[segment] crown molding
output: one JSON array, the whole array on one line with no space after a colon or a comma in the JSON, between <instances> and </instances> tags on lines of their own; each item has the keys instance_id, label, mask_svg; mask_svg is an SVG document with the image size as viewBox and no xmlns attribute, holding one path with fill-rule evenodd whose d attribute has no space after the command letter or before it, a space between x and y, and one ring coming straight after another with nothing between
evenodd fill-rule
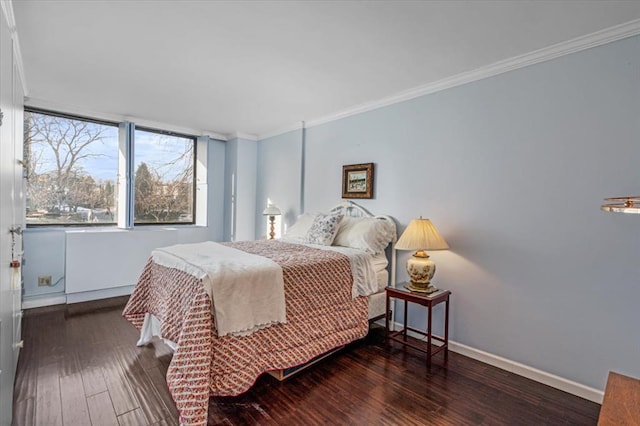
<instances>
[{"instance_id":1,"label":"crown molding","mask_svg":"<svg viewBox=\"0 0 640 426\"><path fill-rule=\"evenodd\" d=\"M16 66L19 76L24 96L28 96L28 90L25 75L23 61L20 46L18 35L16 27L15 17L11 0L0 0L0 7L6 20L11 37L14 56L14 65Z\"/></svg>"},{"instance_id":2,"label":"crown molding","mask_svg":"<svg viewBox=\"0 0 640 426\"><path fill-rule=\"evenodd\" d=\"M213 139L226 142L228 139L227 135L220 133L219 133L212 131L205 131L207 130L201 132L203 133L201 134L209 136L210 139Z\"/></svg>"},{"instance_id":3,"label":"crown molding","mask_svg":"<svg viewBox=\"0 0 640 426\"><path fill-rule=\"evenodd\" d=\"M23 91L23 95L26 97L29 94L27 86L22 56L20 46L18 34L16 31L12 34L14 54L14 63L18 71L19 76Z\"/></svg>"},{"instance_id":4,"label":"crown molding","mask_svg":"<svg viewBox=\"0 0 640 426\"><path fill-rule=\"evenodd\" d=\"M226 134L226 139L228 140L237 139L241 139L253 141L258 141L258 136L253 134L239 132L235 132L227 135Z\"/></svg>"},{"instance_id":5,"label":"crown molding","mask_svg":"<svg viewBox=\"0 0 640 426\"><path fill-rule=\"evenodd\" d=\"M168 123L158 122L131 116L105 113L91 110L75 105L59 103L36 98L25 98L25 107L29 107L47 110L101 120L115 122L129 121L144 127L154 128L188 135L199 136L208 136L212 139L227 141L227 136L223 134L210 131L172 125Z\"/></svg>"},{"instance_id":6,"label":"crown molding","mask_svg":"<svg viewBox=\"0 0 640 426\"><path fill-rule=\"evenodd\" d=\"M4 15L10 31L14 32L16 27L15 16L13 12L12 1L10 0L0 0L0 6L2 10Z\"/></svg>"},{"instance_id":7,"label":"crown molding","mask_svg":"<svg viewBox=\"0 0 640 426\"><path fill-rule=\"evenodd\" d=\"M461 73L441 80L416 87L375 101L362 104L325 116L305 122L307 128L316 126L412 99L494 76L521 68L547 61L566 55L602 45L640 34L640 18L625 23L559 43L501 61L470 71ZM274 131L260 136L260 140L279 135L300 127L289 126L286 130Z\"/></svg>"},{"instance_id":8,"label":"crown molding","mask_svg":"<svg viewBox=\"0 0 640 426\"><path fill-rule=\"evenodd\" d=\"M228 136L223 133L219 133L207 130L204 130L201 134L209 136L210 139L214 139L216 140L225 142L229 140L229 136Z\"/></svg>"},{"instance_id":9,"label":"crown molding","mask_svg":"<svg viewBox=\"0 0 640 426\"><path fill-rule=\"evenodd\" d=\"M262 140L294 131L300 130L306 127L306 125L303 125L303 121L294 125L287 126L271 132L259 135L259 140Z\"/></svg>"}]
</instances>

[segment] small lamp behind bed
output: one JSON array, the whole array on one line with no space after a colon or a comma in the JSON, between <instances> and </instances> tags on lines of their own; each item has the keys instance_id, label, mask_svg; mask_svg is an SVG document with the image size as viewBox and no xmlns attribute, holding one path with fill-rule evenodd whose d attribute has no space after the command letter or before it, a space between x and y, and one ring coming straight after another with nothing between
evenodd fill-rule
<instances>
[{"instance_id":1,"label":"small lamp behind bed","mask_svg":"<svg viewBox=\"0 0 640 426\"><path fill-rule=\"evenodd\" d=\"M269 239L274 239L276 234L275 231L275 216L281 215L279 208L274 205L269 203L267 207L263 210L263 215L268 216L270 228Z\"/></svg>"},{"instance_id":2,"label":"small lamp behind bed","mask_svg":"<svg viewBox=\"0 0 640 426\"><path fill-rule=\"evenodd\" d=\"M411 281L407 286L408 290L430 294L438 289L431 285L430 281L435 272L435 263L429 257L425 250L445 250L450 248L447 243L434 226L429 219L421 219L415 219L411 221L395 245L395 249L404 250L417 250L407 262L407 271Z\"/></svg>"}]
</instances>

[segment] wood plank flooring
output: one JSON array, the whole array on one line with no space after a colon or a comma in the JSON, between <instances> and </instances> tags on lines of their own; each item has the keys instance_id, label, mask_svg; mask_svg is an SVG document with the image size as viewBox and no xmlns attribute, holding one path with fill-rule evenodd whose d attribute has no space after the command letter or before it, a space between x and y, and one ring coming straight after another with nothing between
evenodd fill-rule
<instances>
[{"instance_id":1,"label":"wood plank flooring","mask_svg":"<svg viewBox=\"0 0 640 426\"><path fill-rule=\"evenodd\" d=\"M441 356L436 356L432 368L426 368L424 354L403 348L399 344L384 345L381 329L372 329L369 337L351 345L283 383L267 375L261 376L253 388L239 397L211 398L209 408L209 425L312 425L316 424L387 425L594 425L598 422L599 405L451 352L448 367L440 366ZM134 346L139 333L120 315L126 298L98 302L30 310L25 314L23 334L25 345L20 356L14 392L14 426L178 425L178 414L167 388L165 376L172 352L158 340L143 348Z\"/></svg>"}]
</instances>

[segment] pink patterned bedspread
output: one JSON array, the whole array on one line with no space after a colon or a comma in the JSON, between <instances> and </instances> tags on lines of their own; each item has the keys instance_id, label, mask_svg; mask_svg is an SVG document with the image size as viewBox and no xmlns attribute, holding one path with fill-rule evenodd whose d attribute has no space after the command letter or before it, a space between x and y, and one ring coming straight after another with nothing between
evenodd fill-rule
<instances>
[{"instance_id":1,"label":"pink patterned bedspread","mask_svg":"<svg viewBox=\"0 0 640 426\"><path fill-rule=\"evenodd\" d=\"M168 387L180 413L180 423L186 425L206 425L209 396L232 396L246 392L265 371L289 368L304 363L321 354L365 336L368 330L367 298L361 297L352 299L352 280L349 258L339 253L273 240L224 243L231 247L272 259L283 268L287 324L275 325L244 337L226 336L218 338L209 299L200 280L182 271L161 266L149 259L122 315L140 330L147 311L160 319L163 336L177 343L167 374Z\"/></svg>"}]
</instances>

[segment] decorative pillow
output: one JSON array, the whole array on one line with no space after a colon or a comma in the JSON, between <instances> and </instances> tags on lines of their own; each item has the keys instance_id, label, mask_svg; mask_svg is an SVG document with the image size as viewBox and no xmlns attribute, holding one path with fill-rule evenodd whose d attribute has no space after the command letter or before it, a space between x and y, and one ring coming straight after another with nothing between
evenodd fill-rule
<instances>
[{"instance_id":1,"label":"decorative pillow","mask_svg":"<svg viewBox=\"0 0 640 426\"><path fill-rule=\"evenodd\" d=\"M308 243L328 246L332 244L338 230L340 222L343 218L343 214L328 214L326 215L319 215L315 218L311 227L307 233L305 240Z\"/></svg>"},{"instance_id":2,"label":"decorative pillow","mask_svg":"<svg viewBox=\"0 0 640 426\"><path fill-rule=\"evenodd\" d=\"M341 222L338 232L334 240L333 245L355 248L365 251L372 254L377 254L383 252L387 246L396 236L395 225L381 219L371 218L345 217Z\"/></svg>"},{"instance_id":3,"label":"decorative pillow","mask_svg":"<svg viewBox=\"0 0 640 426\"><path fill-rule=\"evenodd\" d=\"M287 240L295 242L304 242L306 238L307 234L313 223L316 217L320 215L319 213L303 213L305 214L299 215L295 223L289 227L287 229L282 239L286 241Z\"/></svg>"}]
</instances>

